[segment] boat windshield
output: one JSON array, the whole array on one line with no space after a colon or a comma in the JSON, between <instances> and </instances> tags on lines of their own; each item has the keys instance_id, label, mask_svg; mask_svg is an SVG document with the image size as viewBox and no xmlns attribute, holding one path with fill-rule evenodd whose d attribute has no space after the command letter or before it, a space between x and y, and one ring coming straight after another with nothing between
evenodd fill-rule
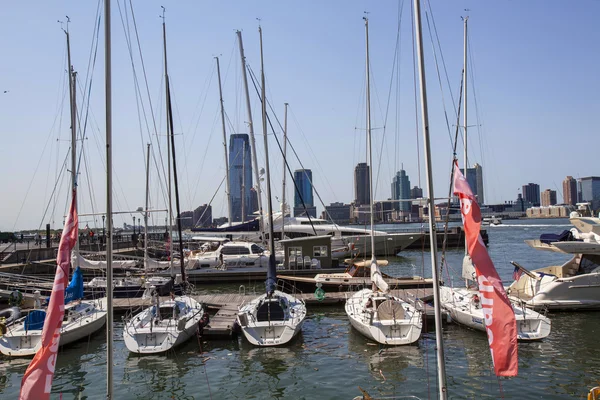
<instances>
[{"instance_id":1,"label":"boat windshield","mask_svg":"<svg viewBox=\"0 0 600 400\"><path fill-rule=\"evenodd\" d=\"M600 255L583 255L583 256L580 262L579 268L576 275L586 274L594 272L600 272Z\"/></svg>"}]
</instances>

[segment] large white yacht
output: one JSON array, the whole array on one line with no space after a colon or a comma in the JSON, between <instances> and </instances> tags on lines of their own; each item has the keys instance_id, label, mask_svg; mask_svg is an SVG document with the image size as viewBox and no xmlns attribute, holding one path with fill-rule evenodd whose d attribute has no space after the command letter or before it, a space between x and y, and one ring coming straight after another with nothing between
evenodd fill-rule
<instances>
[{"instance_id":1,"label":"large white yacht","mask_svg":"<svg viewBox=\"0 0 600 400\"><path fill-rule=\"evenodd\" d=\"M525 241L529 245L538 250L551 251L566 254L573 254L573 258L561 265L555 266L550 266L530 271L520 268L524 273L508 287L509 297L523 302L528 307L535 309L565 310L584 309L600 309L600 234L600 219L576 216L569 220L576 227L559 235L544 235L539 239Z\"/></svg>"},{"instance_id":2,"label":"large white yacht","mask_svg":"<svg viewBox=\"0 0 600 400\"><path fill-rule=\"evenodd\" d=\"M371 255L370 227L363 228L342 226L326 220L317 218L283 216L283 212L275 212L273 216L273 231L276 239L281 239L283 233L284 237L292 239L302 237L327 235L332 236L332 249L339 253L341 257L349 257L358 254L365 256ZM375 255L395 255L417 240L421 239L423 235L417 232L403 233L390 233L383 231L374 231L375 241ZM231 225L227 223L217 228L203 230L193 229L196 233L203 232L213 234L227 234L236 239L261 242L260 218L254 220ZM268 233L268 218L264 218L264 231Z\"/></svg>"}]
</instances>

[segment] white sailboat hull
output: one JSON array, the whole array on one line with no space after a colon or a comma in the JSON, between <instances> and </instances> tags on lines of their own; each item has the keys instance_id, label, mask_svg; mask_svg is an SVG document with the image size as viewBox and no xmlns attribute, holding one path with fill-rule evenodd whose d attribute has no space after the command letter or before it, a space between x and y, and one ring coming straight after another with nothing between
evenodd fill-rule
<instances>
[{"instance_id":1,"label":"white sailboat hull","mask_svg":"<svg viewBox=\"0 0 600 400\"><path fill-rule=\"evenodd\" d=\"M474 296L480 294L477 290L461 288L440 287L440 295L443 309L447 310L452 320L467 327L486 332L483 309L474 301ZM541 340L549 335L551 331L551 322L549 318L533 310L513 305L517 327L517 339L522 341Z\"/></svg>"},{"instance_id":2,"label":"white sailboat hull","mask_svg":"<svg viewBox=\"0 0 600 400\"><path fill-rule=\"evenodd\" d=\"M269 300L266 294L259 297L241 306L237 317L237 321L240 326L245 337L250 343L256 346L274 346L283 345L289 342L301 331L304 320L306 316L306 307L304 303L293 296L283 292L276 290ZM271 307L266 307L268 302Z\"/></svg>"},{"instance_id":3,"label":"white sailboat hull","mask_svg":"<svg viewBox=\"0 0 600 400\"><path fill-rule=\"evenodd\" d=\"M182 296L160 304L160 310L161 316L165 309L172 314L157 318L157 309L155 305L144 310L127 321L123 334L125 345L131 352L141 354L153 354L165 352L189 340L197 331L199 322L204 314L204 308L200 303L188 296ZM173 311L176 304L181 311L177 314Z\"/></svg>"},{"instance_id":4,"label":"white sailboat hull","mask_svg":"<svg viewBox=\"0 0 600 400\"><path fill-rule=\"evenodd\" d=\"M70 312L77 313L81 313L80 317L67 320L62 324L59 345L64 346L87 337L102 328L106 321L106 299L91 301L83 301L78 304L74 304L66 306L66 315L68 316ZM24 329L23 319L16 321L13 325L9 327L8 332L0 338L0 351L3 355L14 357L25 357L35 355L42 345L42 329L28 330Z\"/></svg>"},{"instance_id":5,"label":"white sailboat hull","mask_svg":"<svg viewBox=\"0 0 600 400\"><path fill-rule=\"evenodd\" d=\"M346 300L345 308L352 326L363 335L368 338L381 344L394 345L406 345L414 343L419 339L422 329L422 318L421 313L412 306L393 296L384 294L379 292L374 292L370 289L363 289ZM395 318L380 318L382 315L378 308L370 308L365 305L370 297L377 301L389 301L396 302L402 309L404 315Z\"/></svg>"}]
</instances>

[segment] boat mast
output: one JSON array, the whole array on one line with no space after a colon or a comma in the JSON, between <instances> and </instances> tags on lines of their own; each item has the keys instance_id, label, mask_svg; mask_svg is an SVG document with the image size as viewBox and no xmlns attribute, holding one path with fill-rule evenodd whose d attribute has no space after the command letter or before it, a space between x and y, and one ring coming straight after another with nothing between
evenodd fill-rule
<instances>
[{"instance_id":1,"label":"boat mast","mask_svg":"<svg viewBox=\"0 0 600 400\"><path fill-rule=\"evenodd\" d=\"M67 43L68 69L69 83L70 116L71 120L71 167L72 189L77 188L77 166L76 145L77 119L76 96L76 77L77 73L75 72L71 61L70 38L68 27L69 18L67 16L67 30L64 31L66 35ZM75 245L73 250L78 257L79 254L79 240L76 240ZM75 201L75 209L77 209L77 195Z\"/></svg>"},{"instance_id":2,"label":"boat mast","mask_svg":"<svg viewBox=\"0 0 600 400\"><path fill-rule=\"evenodd\" d=\"M246 218L246 201L245 190L246 184L245 173L245 167L246 165L244 161L245 159L246 146L246 142L244 141L243 140L242 147L242 174L241 195L242 222L245 222ZM231 223L230 221L230 225L231 227Z\"/></svg>"},{"instance_id":3,"label":"boat mast","mask_svg":"<svg viewBox=\"0 0 600 400\"><path fill-rule=\"evenodd\" d=\"M436 344L437 367L439 398L443 400L447 399L447 390L444 351L442 335L442 323L440 301L438 272L437 269L437 240L434 220L435 216L434 209L434 197L431 160L427 100L425 75L423 57L423 49L421 19L420 0L414 0L414 14L418 63L420 84L422 127L423 131L428 193L427 201L429 224L430 246L433 287L435 322Z\"/></svg>"},{"instance_id":4,"label":"boat mast","mask_svg":"<svg viewBox=\"0 0 600 400\"><path fill-rule=\"evenodd\" d=\"M366 121L368 158L369 174L370 214L371 234L371 254L372 252L371 264L376 263L374 231L374 206L373 175L372 148L371 132L370 107L370 84L369 51L368 20L367 16L362 18L365 20L366 40ZM372 290L377 291L375 282L372 282Z\"/></svg>"},{"instance_id":5,"label":"boat mast","mask_svg":"<svg viewBox=\"0 0 600 400\"><path fill-rule=\"evenodd\" d=\"M173 168L173 178L175 190L175 198L177 218L177 224L179 248L180 255L179 255L181 275L184 286L186 285L186 277L183 253L183 243L182 236L181 217L179 197L177 173L176 158L174 135L174 127L172 111L172 106L170 90L170 82L167 67L166 38L166 26L164 16L164 6L163 9L163 33L164 43L165 65L166 96L167 112L168 133L170 137ZM172 261L173 259L173 242L172 235L171 233L170 248L170 257L171 271L173 275ZM169 178L169 203L171 206L171 201L170 180ZM172 217L172 209L170 205L170 214ZM172 223L170 223L171 231L172 233Z\"/></svg>"},{"instance_id":6,"label":"boat mast","mask_svg":"<svg viewBox=\"0 0 600 400\"><path fill-rule=\"evenodd\" d=\"M269 257L269 263L266 284L266 292L269 297L274 292L276 284L276 268L275 255L274 232L272 206L269 163L268 148L267 123L266 112L265 82L263 56L262 30L259 24L260 47L261 69L261 92L262 114L263 136L264 140L266 167L266 186L267 208L269 228L269 248L270 252Z\"/></svg>"},{"instance_id":7,"label":"boat mast","mask_svg":"<svg viewBox=\"0 0 600 400\"><path fill-rule=\"evenodd\" d=\"M248 123L250 135L252 153L253 169L256 182L259 211L259 221L261 228L261 232L264 231L262 199L259 171L257 159L257 151L254 133L250 100L247 77L246 65L246 61L244 53L242 38L242 34L240 30L236 31L238 36L242 69L242 74L244 86L246 100L248 119ZM263 236L262 240L264 241L264 233Z\"/></svg>"},{"instance_id":8,"label":"boat mast","mask_svg":"<svg viewBox=\"0 0 600 400\"><path fill-rule=\"evenodd\" d=\"M468 16L464 18L464 54L463 65L463 91L464 105L463 109L464 141L464 172L465 179L467 176L467 166L468 168L467 159L467 130L468 126L467 121L467 49L467 26Z\"/></svg>"},{"instance_id":9,"label":"boat mast","mask_svg":"<svg viewBox=\"0 0 600 400\"><path fill-rule=\"evenodd\" d=\"M224 104L222 92L219 58L215 57L216 61L218 78L220 100L221 114L222 126L223 140L225 160L226 174L226 189L228 212L228 218L229 224L231 227L232 219L231 193L230 191L230 175L228 158L227 149L227 141L225 121Z\"/></svg>"},{"instance_id":10,"label":"boat mast","mask_svg":"<svg viewBox=\"0 0 600 400\"><path fill-rule=\"evenodd\" d=\"M281 239L283 240L285 237L285 225L286 203L286 161L287 139L287 125L288 107L288 103L284 103L285 107L284 122L284 132L283 147L283 168L282 191L282 205L281 209L282 217L282 228Z\"/></svg>"},{"instance_id":11,"label":"boat mast","mask_svg":"<svg viewBox=\"0 0 600 400\"><path fill-rule=\"evenodd\" d=\"M108 239L106 245L107 275L107 283L106 287L107 303L106 329L107 343L107 388L106 399L111 400L113 393L113 301L112 268L112 235L113 231L112 208L112 104L111 100L112 95L111 64L111 23L110 0L105 0L104 4L105 24L105 105L106 144L107 186L107 207L106 205Z\"/></svg>"},{"instance_id":12,"label":"boat mast","mask_svg":"<svg viewBox=\"0 0 600 400\"><path fill-rule=\"evenodd\" d=\"M166 104L167 126L167 156L168 166L167 170L168 182L168 219L169 241L169 270L171 271L171 275L174 276L173 267L173 221L172 192L171 169L171 147L172 143L170 136L173 135L172 129L172 125L169 120L170 116L169 91L168 73L167 64L166 31L165 14L165 10L164 6L160 6L163 10L162 18L163 20L162 26L163 34L163 48L164 60L165 78Z\"/></svg>"},{"instance_id":13,"label":"boat mast","mask_svg":"<svg viewBox=\"0 0 600 400\"><path fill-rule=\"evenodd\" d=\"M145 204L144 221L145 227L144 225L145 230L144 237L144 269L146 276L148 272L148 227L149 193L149 184L150 150L150 143L148 143L147 146L146 174L146 191Z\"/></svg>"}]
</instances>

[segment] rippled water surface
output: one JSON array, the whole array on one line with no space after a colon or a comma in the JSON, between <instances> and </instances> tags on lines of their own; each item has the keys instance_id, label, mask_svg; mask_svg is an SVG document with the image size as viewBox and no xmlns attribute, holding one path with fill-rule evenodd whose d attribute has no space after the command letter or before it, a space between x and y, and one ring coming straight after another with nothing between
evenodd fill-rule
<instances>
[{"instance_id":1,"label":"rippled water surface","mask_svg":"<svg viewBox=\"0 0 600 400\"><path fill-rule=\"evenodd\" d=\"M122 341L122 323L115 322L114 399L350 399L360 394L359 386L375 397L415 395L422 399L437 398L435 339L432 326L414 346L382 347L368 341L352 329L342 307L309 307L302 334L285 348L254 348L241 339L200 342L194 339L168 355L137 357L129 354ZM596 339L600 334L600 312L552 313L552 333L545 341L519 344L519 377L501 380L494 376L485 334L455 325L447 325L443 331L449 398L562 399L583 399L590 387L597 385L600 378L600 347ZM87 340L60 350L53 386L53 398L104 399L106 388L106 354L105 333L101 332ZM501 226L488 228L490 240L489 251L502 278L508 283L513 269L509 262L513 259L529 269L565 262L568 256L532 250L523 243L523 239L536 238L543 232L559 232L569 227L568 220L507 221ZM30 360L1 358L0 363L0 399L17 399L21 378ZM411 250L392 260L386 272L393 275L420 274L431 276L429 254ZM447 255L449 271L459 274L463 250L451 249ZM203 292L237 292L237 285L198 287ZM378 229L393 230L401 226L383 226Z\"/></svg>"}]
</instances>

